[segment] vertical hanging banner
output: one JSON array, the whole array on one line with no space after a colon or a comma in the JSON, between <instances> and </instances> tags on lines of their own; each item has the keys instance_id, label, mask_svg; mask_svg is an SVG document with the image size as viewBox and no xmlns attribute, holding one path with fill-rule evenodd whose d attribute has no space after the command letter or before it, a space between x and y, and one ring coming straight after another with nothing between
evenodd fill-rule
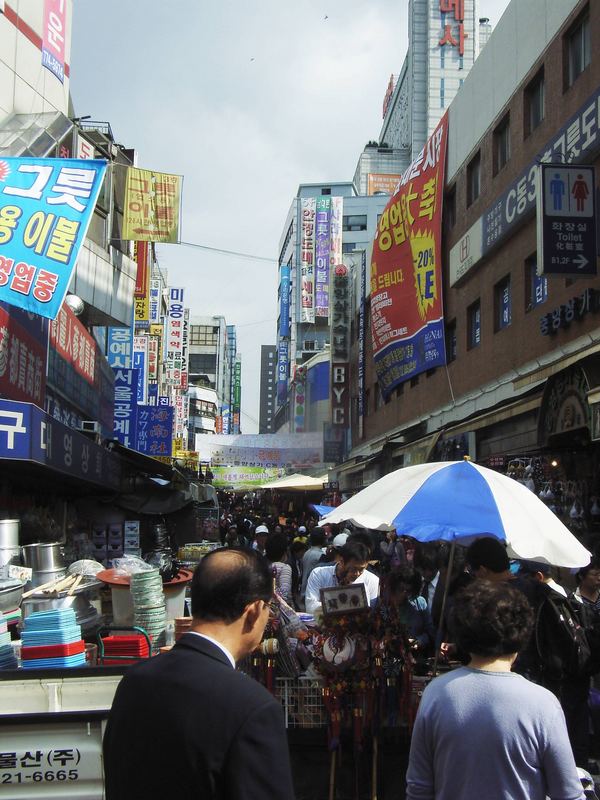
<instances>
[{"instance_id":1,"label":"vertical hanging banner","mask_svg":"<svg viewBox=\"0 0 600 800\"><path fill-rule=\"evenodd\" d=\"M300 275L301 307L301 323L315 323L314 290L315 233L316 198L302 198L301 203L301 252Z\"/></svg>"},{"instance_id":2,"label":"vertical hanging banner","mask_svg":"<svg viewBox=\"0 0 600 800\"><path fill-rule=\"evenodd\" d=\"M365 340L366 332L365 328L366 304L366 293L367 289L366 274L367 270L366 263L366 252L363 250L361 261L359 309L358 332L358 430L359 439L364 436L364 422L365 410L364 406L365 392Z\"/></svg>"},{"instance_id":3,"label":"vertical hanging banner","mask_svg":"<svg viewBox=\"0 0 600 800\"><path fill-rule=\"evenodd\" d=\"M329 280L330 258L330 197L318 197L316 201L316 219L315 252L316 267L315 278L315 316L327 319L329 315Z\"/></svg>"},{"instance_id":4,"label":"vertical hanging banner","mask_svg":"<svg viewBox=\"0 0 600 800\"><path fill-rule=\"evenodd\" d=\"M3 398L32 403L43 409L45 402L48 344L48 321L38 316L28 314L0 303L0 394Z\"/></svg>"},{"instance_id":5,"label":"vertical hanging banner","mask_svg":"<svg viewBox=\"0 0 600 800\"><path fill-rule=\"evenodd\" d=\"M0 164L0 300L48 318L55 319L65 297L91 218L106 170L106 162L97 160L14 158L1 158Z\"/></svg>"},{"instance_id":6,"label":"vertical hanging banner","mask_svg":"<svg viewBox=\"0 0 600 800\"><path fill-rule=\"evenodd\" d=\"M336 266L332 276L332 305L330 338L331 344L331 422L333 426L349 428L350 424L349 413L350 406L349 399L350 328L351 316L351 269L349 265L343 264ZM347 256L349 263L354 263L353 256Z\"/></svg>"},{"instance_id":7,"label":"vertical hanging banner","mask_svg":"<svg viewBox=\"0 0 600 800\"><path fill-rule=\"evenodd\" d=\"M182 390L186 391L188 387L189 379L188 352L189 326L189 307L184 310L183 336L182 343L182 360L180 386Z\"/></svg>"},{"instance_id":8,"label":"vertical hanging banner","mask_svg":"<svg viewBox=\"0 0 600 800\"><path fill-rule=\"evenodd\" d=\"M403 174L396 193L391 199L380 218L374 243L371 265L371 328L375 366L382 395L386 398L397 385L422 372L446 364L442 298L441 253L441 229L447 131L447 115L445 115L417 158Z\"/></svg>"},{"instance_id":9,"label":"vertical hanging banner","mask_svg":"<svg viewBox=\"0 0 600 800\"><path fill-rule=\"evenodd\" d=\"M158 378L158 368L159 348L160 338L155 335L151 335L147 337L148 341L148 379L155 382Z\"/></svg>"},{"instance_id":10,"label":"vertical hanging banner","mask_svg":"<svg viewBox=\"0 0 600 800\"><path fill-rule=\"evenodd\" d=\"M286 338L290 336L290 306L289 302L290 282L290 269L289 265L281 265L280 297L280 311L279 334L280 338Z\"/></svg>"},{"instance_id":11,"label":"vertical hanging banner","mask_svg":"<svg viewBox=\"0 0 600 800\"><path fill-rule=\"evenodd\" d=\"M149 312L149 321L151 325L158 324L160 323L160 315L161 305L160 301L161 297L161 281L157 278L151 278L150 283Z\"/></svg>"},{"instance_id":12,"label":"vertical hanging banner","mask_svg":"<svg viewBox=\"0 0 600 800\"><path fill-rule=\"evenodd\" d=\"M43 32L42 41L42 65L53 73L60 81L64 84L65 62L66 22L66 0L44 0Z\"/></svg>"},{"instance_id":13,"label":"vertical hanging banner","mask_svg":"<svg viewBox=\"0 0 600 800\"><path fill-rule=\"evenodd\" d=\"M149 281L150 274L148 257L149 249L149 245L147 241L134 242L134 259L137 264L136 281L134 293L135 297L145 297L148 295Z\"/></svg>"},{"instance_id":14,"label":"vertical hanging banner","mask_svg":"<svg viewBox=\"0 0 600 800\"><path fill-rule=\"evenodd\" d=\"M329 274L333 275L336 266L342 265L342 243L343 221L343 197L331 197L330 222L330 244L329 267Z\"/></svg>"},{"instance_id":15,"label":"vertical hanging banner","mask_svg":"<svg viewBox=\"0 0 600 800\"><path fill-rule=\"evenodd\" d=\"M147 455L154 456L170 457L172 452L173 408L162 406L139 405L137 409L137 431L136 450Z\"/></svg>"},{"instance_id":16,"label":"vertical hanging banner","mask_svg":"<svg viewBox=\"0 0 600 800\"><path fill-rule=\"evenodd\" d=\"M178 388L181 384L181 378L183 351L184 323L185 312L184 307L184 288L178 287L169 287L168 294L166 329L166 336L163 351L166 373L166 385Z\"/></svg>"},{"instance_id":17,"label":"vertical hanging banner","mask_svg":"<svg viewBox=\"0 0 600 800\"><path fill-rule=\"evenodd\" d=\"M305 404L306 400L305 393L305 382L306 376L304 367L297 367L293 378L294 390L293 430L294 433L303 433L305 422Z\"/></svg>"},{"instance_id":18,"label":"vertical hanging banner","mask_svg":"<svg viewBox=\"0 0 600 800\"><path fill-rule=\"evenodd\" d=\"M114 368L121 368L130 369L132 365L133 337L133 329L124 327L109 327L108 330L106 357L110 366Z\"/></svg>"},{"instance_id":19,"label":"vertical hanging banner","mask_svg":"<svg viewBox=\"0 0 600 800\"><path fill-rule=\"evenodd\" d=\"M137 402L140 404L147 404L148 364L148 336L134 336L133 341L133 368L138 371Z\"/></svg>"},{"instance_id":20,"label":"vertical hanging banner","mask_svg":"<svg viewBox=\"0 0 600 800\"><path fill-rule=\"evenodd\" d=\"M179 242L179 231L181 176L156 172L132 167L128 167L127 172L125 190L125 209L123 221L122 239L127 240L175 243Z\"/></svg>"},{"instance_id":21,"label":"vertical hanging banner","mask_svg":"<svg viewBox=\"0 0 600 800\"><path fill-rule=\"evenodd\" d=\"M279 405L284 405L287 399L287 384L289 364L288 353L288 344L287 340L280 340L278 347L278 360L277 383L277 399Z\"/></svg>"},{"instance_id":22,"label":"vertical hanging banner","mask_svg":"<svg viewBox=\"0 0 600 800\"><path fill-rule=\"evenodd\" d=\"M123 446L136 450L137 406L136 398L138 381L138 372L134 369L124 369L118 368L113 370L115 375L114 388L114 436Z\"/></svg>"}]
</instances>

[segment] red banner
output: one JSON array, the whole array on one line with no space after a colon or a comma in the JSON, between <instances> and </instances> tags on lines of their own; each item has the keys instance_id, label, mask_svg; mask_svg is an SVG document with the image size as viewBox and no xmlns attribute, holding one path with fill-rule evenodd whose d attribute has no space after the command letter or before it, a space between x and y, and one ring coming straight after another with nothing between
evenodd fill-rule
<instances>
[{"instance_id":1,"label":"red banner","mask_svg":"<svg viewBox=\"0 0 600 800\"><path fill-rule=\"evenodd\" d=\"M63 305L56 319L50 322L50 346L66 361L90 384L94 385L96 348L95 341L68 306Z\"/></svg>"},{"instance_id":2,"label":"red banner","mask_svg":"<svg viewBox=\"0 0 600 800\"><path fill-rule=\"evenodd\" d=\"M10 313L5 307L0 306L0 394L5 398L13 400L33 403L39 407L44 409L46 382L47 342L47 329L41 327L39 322L46 323L40 318L12 308ZM23 320L23 325L19 324L18 319Z\"/></svg>"},{"instance_id":3,"label":"red banner","mask_svg":"<svg viewBox=\"0 0 600 800\"><path fill-rule=\"evenodd\" d=\"M137 265L136 284L134 293L135 297L147 297L149 288L149 272L148 261L149 243L146 241L135 242L134 248Z\"/></svg>"},{"instance_id":4,"label":"red banner","mask_svg":"<svg viewBox=\"0 0 600 800\"><path fill-rule=\"evenodd\" d=\"M371 265L371 325L374 359L380 388L385 398L400 383L424 371L446 363L444 341L441 262L441 230L447 132L447 115L445 115L419 155L402 176L397 191L388 204L380 219L374 244Z\"/></svg>"}]
</instances>

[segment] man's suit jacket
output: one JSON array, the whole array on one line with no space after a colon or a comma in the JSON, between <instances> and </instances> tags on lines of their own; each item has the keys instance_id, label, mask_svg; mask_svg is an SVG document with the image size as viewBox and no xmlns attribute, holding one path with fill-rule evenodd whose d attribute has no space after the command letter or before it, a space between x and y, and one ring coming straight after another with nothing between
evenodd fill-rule
<instances>
[{"instance_id":1,"label":"man's suit jacket","mask_svg":"<svg viewBox=\"0 0 600 800\"><path fill-rule=\"evenodd\" d=\"M266 689L249 677L233 669L225 654L211 642L189 632L184 635L169 653L151 659L129 669L117 689L107 724L103 745L107 800L167 800L171 798L184 800L293 800L288 747L281 706Z\"/></svg>"}]
</instances>

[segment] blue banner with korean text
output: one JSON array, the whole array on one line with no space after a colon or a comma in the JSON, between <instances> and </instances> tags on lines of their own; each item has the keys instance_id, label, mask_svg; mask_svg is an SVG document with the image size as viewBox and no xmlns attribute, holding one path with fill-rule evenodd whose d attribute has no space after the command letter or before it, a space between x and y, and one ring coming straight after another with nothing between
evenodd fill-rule
<instances>
[{"instance_id":1,"label":"blue banner with korean text","mask_svg":"<svg viewBox=\"0 0 600 800\"><path fill-rule=\"evenodd\" d=\"M280 311L279 334L281 338L286 338L290 336L290 267L287 265L281 265L280 297Z\"/></svg>"},{"instance_id":2,"label":"blue banner with korean text","mask_svg":"<svg viewBox=\"0 0 600 800\"><path fill-rule=\"evenodd\" d=\"M172 452L173 417L174 408L161 406L137 405L137 444L136 449L140 452L152 456L171 456Z\"/></svg>"},{"instance_id":3,"label":"blue banner with korean text","mask_svg":"<svg viewBox=\"0 0 600 800\"><path fill-rule=\"evenodd\" d=\"M115 377L114 390L115 394L114 409L114 436L122 445L131 449L136 449L137 414L138 412L137 399L138 369L133 369L114 368Z\"/></svg>"},{"instance_id":4,"label":"blue banner with korean text","mask_svg":"<svg viewBox=\"0 0 600 800\"><path fill-rule=\"evenodd\" d=\"M121 368L130 369L132 365L133 341L133 328L121 327L109 327L108 329L106 357L110 366L114 368Z\"/></svg>"},{"instance_id":5,"label":"blue banner with korean text","mask_svg":"<svg viewBox=\"0 0 600 800\"><path fill-rule=\"evenodd\" d=\"M56 319L68 288L78 255L86 234L106 170L106 162L97 160L14 158L0 158L0 300L50 319Z\"/></svg>"}]
</instances>

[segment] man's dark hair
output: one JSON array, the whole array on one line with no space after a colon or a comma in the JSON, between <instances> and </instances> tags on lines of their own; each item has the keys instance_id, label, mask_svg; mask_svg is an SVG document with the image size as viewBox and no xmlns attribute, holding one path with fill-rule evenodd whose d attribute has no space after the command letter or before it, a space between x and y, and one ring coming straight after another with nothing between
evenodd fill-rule
<instances>
[{"instance_id":1,"label":"man's dark hair","mask_svg":"<svg viewBox=\"0 0 600 800\"><path fill-rule=\"evenodd\" d=\"M475 581L457 594L451 612L451 625L459 649L471 654L487 657L496 657L518 652L525 647L529 639L533 625L534 616L532 608L524 594L517 589L504 582Z\"/></svg>"},{"instance_id":2,"label":"man's dark hair","mask_svg":"<svg viewBox=\"0 0 600 800\"><path fill-rule=\"evenodd\" d=\"M216 550L203 557L194 573L191 585L192 616L199 621L215 622L219 621L230 623L240 618L247 605L257 600L269 601L273 594L273 577L271 568L266 558L256 551L231 548Z\"/></svg>"},{"instance_id":3,"label":"man's dark hair","mask_svg":"<svg viewBox=\"0 0 600 800\"><path fill-rule=\"evenodd\" d=\"M342 558L344 562L355 561L361 563L368 562L370 557L370 551L366 545L361 541L349 537L345 544L337 550L338 555Z\"/></svg>"},{"instance_id":4,"label":"man's dark hair","mask_svg":"<svg viewBox=\"0 0 600 800\"><path fill-rule=\"evenodd\" d=\"M390 572L387 583L389 593L392 595L401 590L406 589L409 598L416 597L419 593L422 580L421 574L411 566L407 565L402 565Z\"/></svg>"},{"instance_id":5,"label":"man's dark hair","mask_svg":"<svg viewBox=\"0 0 600 800\"><path fill-rule=\"evenodd\" d=\"M304 542L298 541L293 541L290 546L291 552L295 555L299 554L300 552L304 553L308 549L308 545Z\"/></svg>"},{"instance_id":6,"label":"man's dark hair","mask_svg":"<svg viewBox=\"0 0 600 800\"><path fill-rule=\"evenodd\" d=\"M424 543L418 542L415 548L414 553L413 563L416 569L420 571L426 570L433 573L437 572L439 568L438 563L438 554L439 548L437 544L433 543Z\"/></svg>"},{"instance_id":7,"label":"man's dark hair","mask_svg":"<svg viewBox=\"0 0 600 800\"><path fill-rule=\"evenodd\" d=\"M600 560L593 557L589 564L584 567L580 568L576 574L576 580L578 584L580 583L591 570L596 570L600 569Z\"/></svg>"},{"instance_id":8,"label":"man's dark hair","mask_svg":"<svg viewBox=\"0 0 600 800\"><path fill-rule=\"evenodd\" d=\"M287 538L282 532L269 536L265 545L265 554L268 560L272 563L281 561L287 552Z\"/></svg>"},{"instance_id":9,"label":"man's dark hair","mask_svg":"<svg viewBox=\"0 0 600 800\"><path fill-rule=\"evenodd\" d=\"M325 545L326 537L326 533L323 528L319 527L315 527L311 532L309 537L310 545L317 547L321 547Z\"/></svg>"},{"instance_id":10,"label":"man's dark hair","mask_svg":"<svg viewBox=\"0 0 600 800\"><path fill-rule=\"evenodd\" d=\"M475 541L468 547L466 555L466 561L473 571L482 566L496 573L500 573L509 569L510 563L505 547L499 540L492 537L483 537Z\"/></svg>"},{"instance_id":11,"label":"man's dark hair","mask_svg":"<svg viewBox=\"0 0 600 800\"><path fill-rule=\"evenodd\" d=\"M362 543L369 551L369 560L374 550L374 544L373 540L370 535L366 530L356 530L351 532L349 536L347 541L354 541Z\"/></svg>"}]
</instances>

